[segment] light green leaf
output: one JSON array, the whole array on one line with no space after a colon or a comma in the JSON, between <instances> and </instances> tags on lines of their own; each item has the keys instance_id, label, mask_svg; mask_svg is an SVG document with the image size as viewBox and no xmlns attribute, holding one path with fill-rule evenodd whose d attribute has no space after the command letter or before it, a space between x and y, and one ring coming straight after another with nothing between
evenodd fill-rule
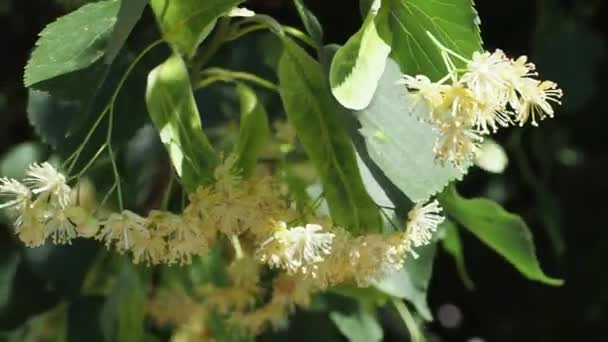
<instances>
[{"instance_id":1,"label":"light green leaf","mask_svg":"<svg viewBox=\"0 0 608 342\"><path fill-rule=\"evenodd\" d=\"M162 64L151 71L148 77L146 96L146 102L149 114L160 133L161 140L167 149L174 167L187 191L193 191L198 186L212 180L212 171L215 165L217 157L203 130L199 113L195 101L186 65L179 55L175 54Z\"/></svg>"},{"instance_id":2,"label":"light green leaf","mask_svg":"<svg viewBox=\"0 0 608 342\"><path fill-rule=\"evenodd\" d=\"M409 257L401 270L388 274L383 278L375 282L374 285L377 289L393 297L405 299L412 303L415 307L417 311L425 320L432 321L432 315L427 303L427 294L433 270L433 263L436 251L436 242L432 244L419 248L415 251L419 254L419 258Z\"/></svg>"},{"instance_id":3,"label":"light green leaf","mask_svg":"<svg viewBox=\"0 0 608 342\"><path fill-rule=\"evenodd\" d=\"M294 0L294 4L305 27L307 31L312 38L318 46L322 46L323 42L323 29L320 23L316 17L305 5L303 0Z\"/></svg>"},{"instance_id":4,"label":"light green leaf","mask_svg":"<svg viewBox=\"0 0 608 342\"><path fill-rule=\"evenodd\" d=\"M117 279L102 308L100 320L101 320L102 331L105 341L141 341L144 334L145 302L145 293L142 281L133 266L126 265Z\"/></svg>"},{"instance_id":5,"label":"light green leaf","mask_svg":"<svg viewBox=\"0 0 608 342\"><path fill-rule=\"evenodd\" d=\"M507 260L521 273L529 279L556 286L561 285L564 280L548 277L542 270L536 255L532 234L522 218L506 211L498 204L490 200L481 198L475 199L465 199L458 194L453 186L441 193L440 200L442 205L449 216L465 227L479 239Z\"/></svg>"},{"instance_id":6,"label":"light green leaf","mask_svg":"<svg viewBox=\"0 0 608 342\"><path fill-rule=\"evenodd\" d=\"M206 37L210 32L216 20L221 16L229 11L244 0L206 0L202 1L198 0L151 0L151 4L162 32L165 40L175 46L177 49L185 58L190 59L195 53L199 45Z\"/></svg>"},{"instance_id":7,"label":"light green leaf","mask_svg":"<svg viewBox=\"0 0 608 342\"><path fill-rule=\"evenodd\" d=\"M376 28L375 20L377 16L380 0L376 0L368 13L367 17L359 31L348 40L345 45L338 49L332 62L330 73L330 82L333 94L342 105L350 109L360 110L368 106L372 99L384 70L388 56L392 47L380 37Z\"/></svg>"},{"instance_id":8,"label":"light green leaf","mask_svg":"<svg viewBox=\"0 0 608 342\"><path fill-rule=\"evenodd\" d=\"M469 58L473 52L481 50L481 40L478 25L479 19L473 5L472 0L453 0L447 1L425 0L384 0L380 11L386 11L386 15L382 17L388 26L390 34L383 35L383 39L392 43L392 56L399 64L402 72L412 75L423 74L434 80L442 78L447 72L439 51L426 32L428 31L444 45L465 57Z\"/></svg>"},{"instance_id":9,"label":"light green leaf","mask_svg":"<svg viewBox=\"0 0 608 342\"><path fill-rule=\"evenodd\" d=\"M465 261L463 248L458 228L451 220L446 220L443 224L445 233L441 241L441 243L446 252L451 255L455 262L460 278L467 289L473 290L475 286L467 271Z\"/></svg>"},{"instance_id":10,"label":"light green leaf","mask_svg":"<svg viewBox=\"0 0 608 342\"><path fill-rule=\"evenodd\" d=\"M358 310L349 314L336 311L330 313L330 318L336 325L342 334L347 338L349 342L371 342L382 341L383 337L383 331L374 314L362 307Z\"/></svg>"},{"instance_id":11,"label":"light green leaf","mask_svg":"<svg viewBox=\"0 0 608 342\"><path fill-rule=\"evenodd\" d=\"M25 70L24 82L26 87L31 87L40 82L65 74L83 69L90 66L104 55L108 41L113 31L120 5L119 1L101 1L94 3L88 4L48 25L42 32Z\"/></svg>"},{"instance_id":12,"label":"light green leaf","mask_svg":"<svg viewBox=\"0 0 608 342\"><path fill-rule=\"evenodd\" d=\"M331 96L328 83L320 65L301 48L288 38L284 38L284 51L279 64L280 94L289 120L296 129L301 144L319 172L330 211L335 223L355 233L381 230L381 220L379 211L367 193L361 179L352 143L342 124L341 115L345 115L344 110Z\"/></svg>"},{"instance_id":13,"label":"light green leaf","mask_svg":"<svg viewBox=\"0 0 608 342\"><path fill-rule=\"evenodd\" d=\"M268 120L268 116L264 107L257 97L254 91L246 85L239 83L237 86L237 91L240 96L241 109L240 128L239 137L234 152L237 157L236 167L246 176L251 174L256 166L258 154L260 150L268 140L270 131Z\"/></svg>"},{"instance_id":14,"label":"light green leaf","mask_svg":"<svg viewBox=\"0 0 608 342\"><path fill-rule=\"evenodd\" d=\"M461 178L463 172L447 164L442 165L434 160L433 149L437 134L429 124L420 121L424 114L424 108L420 105L414 105L403 87L396 86L395 83L400 77L399 67L389 58L384 74L380 80L376 95L369 106L356 114L361 126L360 132L364 137L370 157L384 172L389 179L407 196L414 202L422 201L439 192L452 180Z\"/></svg>"}]
</instances>

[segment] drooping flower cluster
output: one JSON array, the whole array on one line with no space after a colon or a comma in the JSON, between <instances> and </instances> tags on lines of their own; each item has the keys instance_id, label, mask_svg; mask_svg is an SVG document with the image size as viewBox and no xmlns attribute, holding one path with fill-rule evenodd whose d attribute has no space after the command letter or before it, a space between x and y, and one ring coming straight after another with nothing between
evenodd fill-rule
<instances>
[{"instance_id":1,"label":"drooping flower cluster","mask_svg":"<svg viewBox=\"0 0 608 342\"><path fill-rule=\"evenodd\" d=\"M512 125L522 126L529 121L535 126L546 117L553 117L554 111L551 104L561 104L562 91L554 82L536 80L535 65L527 61L527 56L522 56L515 60L508 58L501 49L494 52L476 52L468 59L443 46L431 36L440 50L448 72L446 76L435 83L423 75L412 76L404 74L398 83L406 86L414 97L422 102L429 112L423 119L432 124L439 134L434 149L435 158L443 162L449 162L458 167L463 167L475 156L483 139L483 135L494 133L501 127ZM464 69L457 69L452 59L454 58L466 65Z\"/></svg>"},{"instance_id":2,"label":"drooping flower cluster","mask_svg":"<svg viewBox=\"0 0 608 342\"><path fill-rule=\"evenodd\" d=\"M40 246L50 237L54 243L68 243L75 238L93 238L102 242L109 248L131 256L134 263L159 264L189 264L194 256L206 256L212 246L232 246L234 251L228 271L229 285L206 284L188 294L160 295L148 311L160 324L179 324L177 337L205 331L206 326L200 322L214 313L229 316L232 323L251 334L259 333L267 324L280 325L295 306L308 306L313 294L339 284L369 286L371 282L402 267L409 253L416 256L414 249L429 243L436 228L443 221L437 201L416 205L409 214L404 231L385 234L352 235L346 229L334 226L329 218L309 217L304 221L282 192L278 181L271 177L254 177L243 180L235 170L235 158L229 157L215 171L213 184L202 186L189 196L190 202L180 214L155 209L143 216L128 210L106 214L92 213L78 204L64 176L48 163L31 165L23 182L6 178L0 179L0 192L5 200L0 208L8 208L16 214L16 233L29 246ZM260 272L264 265L281 271L273 281L272 294L266 301L259 302L264 293ZM168 312L159 309L165 301L185 304L185 309ZM172 319L172 315L182 317L189 313L194 320Z\"/></svg>"}]
</instances>

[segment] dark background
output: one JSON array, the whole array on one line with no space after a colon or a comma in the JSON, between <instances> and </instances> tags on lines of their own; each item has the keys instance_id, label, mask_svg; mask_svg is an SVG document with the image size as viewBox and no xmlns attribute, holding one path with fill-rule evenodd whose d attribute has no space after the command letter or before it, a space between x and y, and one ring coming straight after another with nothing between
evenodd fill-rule
<instances>
[{"instance_id":1,"label":"dark background","mask_svg":"<svg viewBox=\"0 0 608 342\"><path fill-rule=\"evenodd\" d=\"M608 159L606 102L608 87L603 81L608 73L606 42L608 26L600 24L608 19L608 2L601 0L476 0L476 7L482 20L482 35L487 50L502 48L509 56L528 55L537 65L542 78L558 82L565 92L564 105L553 120L545 120L539 128L505 130L496 138L505 146L511 162L503 175L493 175L473 170L459 189L465 194L487 196L502 202L506 208L523 216L533 231L541 264L548 274L564 278L566 286L554 288L527 281L503 260L468 234L463 237L468 270L476 285L474 291L467 290L460 279L452 259L441 251L438 257L429 295L430 304L435 316L450 303L452 321L437 318L429 329L447 341L532 341L555 341L608 340L608 276L606 264L608 257L608 231L605 223ZM41 0L0 0L0 30L3 34L0 68L0 155L20 142L37 139L26 118L27 91L22 84L23 68L39 33L45 25L75 6L76 0L51 1ZM356 0L308 0L307 3L326 29L326 43L342 43L359 28L361 21ZM271 14L282 22L296 26L300 25L290 0L253 0L247 5L258 12ZM398 339L388 326L387 340ZM3 228L0 239L7 239Z\"/></svg>"}]
</instances>

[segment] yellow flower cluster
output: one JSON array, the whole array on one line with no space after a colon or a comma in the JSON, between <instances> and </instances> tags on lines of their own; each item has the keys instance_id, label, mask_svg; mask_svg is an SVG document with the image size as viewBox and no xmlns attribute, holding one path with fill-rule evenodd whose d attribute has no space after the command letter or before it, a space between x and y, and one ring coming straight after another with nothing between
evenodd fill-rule
<instances>
[{"instance_id":1,"label":"yellow flower cluster","mask_svg":"<svg viewBox=\"0 0 608 342\"><path fill-rule=\"evenodd\" d=\"M48 163L31 165L23 184L13 179L0 179L0 192L7 200L1 205L16 212L16 233L29 246L39 246L50 236L55 243L69 243L75 237L94 238L121 253L131 254L134 263L159 264L189 264L194 256L206 256L210 247L218 244L233 247L233 253L224 256L232 260L228 269L229 285L221 287L207 284L188 294L161 293L154 297L148 311L159 324L178 324L175 341L189 334L210 334L203 321L212 313L224 316L239 329L251 334L259 333L268 324L281 325L295 306L308 306L313 294L339 284L355 284L366 287L375 279L400 268L409 254L416 256L414 249L430 242L432 234L443 220L438 202L416 205L409 215L405 231L386 234L351 235L346 229L336 227L326 218L313 218L314 222L292 225L286 222L301 222L298 212L282 193L278 182L272 177L241 179L235 171L234 158L229 157L215 171L213 184L201 187L189 196L190 202L181 214L153 210L145 217L128 210L99 217L77 205L63 176ZM280 270L274 280L270 297L260 281L260 273L263 266ZM163 303L181 308L160 309ZM263 303L260 298L270 298Z\"/></svg>"},{"instance_id":2,"label":"yellow flower cluster","mask_svg":"<svg viewBox=\"0 0 608 342\"><path fill-rule=\"evenodd\" d=\"M508 58L501 49L494 52L474 52L470 60L440 44L435 38L431 36L441 52L448 74L438 82L433 82L427 77L423 75L412 76L404 74L398 83L406 86L414 98L425 105L429 113L425 119L440 133L434 149L435 157L441 161L447 161L458 167L466 165L478 152L483 136L497 131L499 127L506 127L512 124L524 125L529 119L535 127L546 116L553 117L554 113L551 103L561 104L562 91L554 82L536 80L535 64L528 63L526 55L514 60ZM455 65L453 57L467 66L463 69L458 69Z\"/></svg>"}]
</instances>

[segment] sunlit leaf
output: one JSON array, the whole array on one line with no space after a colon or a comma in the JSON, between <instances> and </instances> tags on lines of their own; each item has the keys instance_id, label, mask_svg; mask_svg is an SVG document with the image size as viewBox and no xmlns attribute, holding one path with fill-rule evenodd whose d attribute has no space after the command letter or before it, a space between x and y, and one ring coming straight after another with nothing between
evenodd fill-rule
<instances>
[{"instance_id":1,"label":"sunlit leaf","mask_svg":"<svg viewBox=\"0 0 608 342\"><path fill-rule=\"evenodd\" d=\"M358 168L353 146L339 118L344 113L342 108L331 96L328 83L319 64L315 61L301 48L289 39L284 38L285 48L279 67L280 92L289 121L296 128L299 139L306 152L320 173L324 191L332 216L336 223L354 232L361 232L379 230L381 226L379 211L365 190Z\"/></svg>"},{"instance_id":2,"label":"sunlit leaf","mask_svg":"<svg viewBox=\"0 0 608 342\"><path fill-rule=\"evenodd\" d=\"M359 110L368 106L374 95L376 88L385 68L386 62L391 49L390 42L386 42L379 36L376 26L377 8L381 2L377 0L368 14L360 30L347 41L345 45L339 48L332 61L330 73L330 82L333 94L342 105L351 109Z\"/></svg>"},{"instance_id":3,"label":"sunlit leaf","mask_svg":"<svg viewBox=\"0 0 608 342\"><path fill-rule=\"evenodd\" d=\"M165 40L175 46L180 53L186 58L191 58L196 51L199 45L211 31L216 20L221 16L243 1L244 0L181 0L177 1L171 0L151 0L151 4L162 32Z\"/></svg>"},{"instance_id":4,"label":"sunlit leaf","mask_svg":"<svg viewBox=\"0 0 608 342\"><path fill-rule=\"evenodd\" d=\"M210 180L216 161L216 155L203 130L199 113L194 98L189 76L185 63L179 55L175 54L149 73L146 100L149 114L160 134L161 139L169 154L174 167L187 191L193 191L198 186Z\"/></svg>"},{"instance_id":5,"label":"sunlit leaf","mask_svg":"<svg viewBox=\"0 0 608 342\"><path fill-rule=\"evenodd\" d=\"M238 159L236 165L245 175L249 175L254 170L260 150L268 140L270 129L269 130L268 116L264 107L253 90L244 84L237 84L237 91L240 96L241 112L239 137L234 151Z\"/></svg>"}]
</instances>

